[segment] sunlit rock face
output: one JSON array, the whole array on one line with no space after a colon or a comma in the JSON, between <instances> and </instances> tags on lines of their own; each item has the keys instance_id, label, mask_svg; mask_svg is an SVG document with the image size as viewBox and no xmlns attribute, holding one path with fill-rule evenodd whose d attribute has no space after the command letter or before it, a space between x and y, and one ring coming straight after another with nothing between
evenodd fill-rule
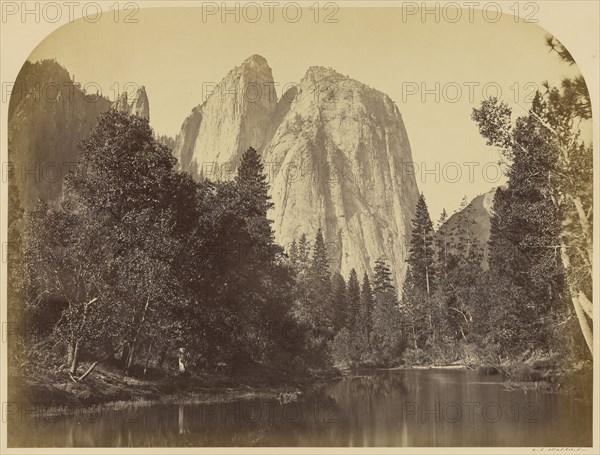
<instances>
[{"instance_id":1,"label":"sunlit rock face","mask_svg":"<svg viewBox=\"0 0 600 455\"><path fill-rule=\"evenodd\" d=\"M273 83L272 71L263 57L254 54L227 74L204 103L195 108L183 124L177 139L174 155L178 158L180 169L188 171L199 177L224 178L235 170L235 164L249 145L260 151L265 147L272 119L277 107L277 99Z\"/></svg>"},{"instance_id":2,"label":"sunlit rock face","mask_svg":"<svg viewBox=\"0 0 600 455\"><path fill-rule=\"evenodd\" d=\"M405 172L412 160L409 140L398 108L387 95L327 68L311 66L297 86L290 89L278 100L274 92L267 89L273 86L272 71L263 57L253 56L228 74L215 92L184 121L174 152L181 168L197 177L223 178L233 174L242 152L252 145L261 153L269 179L274 207L270 213L277 241L285 247L304 233L311 240L320 226L323 230L330 256L331 270L338 270L347 277L351 269L371 273L374 262L380 256L386 256L393 268L396 284L401 285L405 273L406 245L410 236L411 222L418 197L418 190L413 173ZM261 97L247 87L262 87Z\"/></svg>"}]
</instances>

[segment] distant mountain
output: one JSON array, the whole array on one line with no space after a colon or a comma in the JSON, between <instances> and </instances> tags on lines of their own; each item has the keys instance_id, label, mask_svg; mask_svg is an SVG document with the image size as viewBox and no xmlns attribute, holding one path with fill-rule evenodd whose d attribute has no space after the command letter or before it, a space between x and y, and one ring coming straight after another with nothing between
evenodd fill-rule
<instances>
[{"instance_id":1,"label":"distant mountain","mask_svg":"<svg viewBox=\"0 0 600 455\"><path fill-rule=\"evenodd\" d=\"M438 233L450 233L455 232L460 224L469 225L470 231L474 238L483 248L483 254L482 267L487 269L489 265L488 258L488 242L490 235L490 222L492 214L494 196L496 192L496 187L488 192L477 196L465 207L452 215L443 226L439 229Z\"/></svg>"},{"instance_id":2,"label":"distant mountain","mask_svg":"<svg viewBox=\"0 0 600 455\"><path fill-rule=\"evenodd\" d=\"M263 57L254 55L228 73L213 94L195 108L183 123L174 152L182 169L197 177L225 178L233 175L242 152L252 146L260 152L269 177L274 208L269 215L274 222L276 241L285 246L305 233L311 240L319 227L323 229L330 255L330 267L347 276L352 267L360 273L371 270L374 260L385 255L393 266L396 284L401 284L405 273L405 250L419 193L414 175L403 172L403 163L413 162L410 145L400 112L392 100L385 94L327 68L310 67L297 86L289 89L279 100L275 92L271 68Z\"/></svg>"},{"instance_id":3,"label":"distant mountain","mask_svg":"<svg viewBox=\"0 0 600 455\"><path fill-rule=\"evenodd\" d=\"M113 104L110 100L95 93L86 93L79 83L75 82L67 70L54 60L44 60L34 63L26 61L17 77L9 103L8 130L9 150L21 202L24 207L31 208L40 197L49 200L57 198L61 192L64 178L79 160L77 145L79 141L87 136L95 125L99 115L113 107L126 112L149 117L148 99L143 86L136 94L131 104L127 102L127 93L122 94L117 102Z\"/></svg>"},{"instance_id":4,"label":"distant mountain","mask_svg":"<svg viewBox=\"0 0 600 455\"><path fill-rule=\"evenodd\" d=\"M145 118L150 120L149 101L144 86L141 86L136 92L130 103L128 100L128 95L127 91L123 91L117 101L113 104L113 108L121 112Z\"/></svg>"}]
</instances>

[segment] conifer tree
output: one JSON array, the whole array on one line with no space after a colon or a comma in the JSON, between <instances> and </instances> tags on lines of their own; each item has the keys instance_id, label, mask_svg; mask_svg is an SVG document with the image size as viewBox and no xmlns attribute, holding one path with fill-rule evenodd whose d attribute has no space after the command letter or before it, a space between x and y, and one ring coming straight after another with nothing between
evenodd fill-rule
<instances>
[{"instance_id":1,"label":"conifer tree","mask_svg":"<svg viewBox=\"0 0 600 455\"><path fill-rule=\"evenodd\" d=\"M310 246L307 239L306 234L303 233L300 238L298 244L298 259L299 265L303 268L307 268L309 265L310 250Z\"/></svg>"},{"instance_id":2,"label":"conifer tree","mask_svg":"<svg viewBox=\"0 0 600 455\"><path fill-rule=\"evenodd\" d=\"M315 323L323 332L329 332L328 336L332 336L333 324L331 316L333 312L330 307L330 296L331 284L327 253L323 235L321 228L316 232L309 275L310 288L309 295L311 300L310 304L314 307L314 313Z\"/></svg>"},{"instance_id":3,"label":"conifer tree","mask_svg":"<svg viewBox=\"0 0 600 455\"><path fill-rule=\"evenodd\" d=\"M254 148L250 147L242 156L241 160L235 180L248 206L251 215L262 217L266 217L267 211L274 206L268 195L268 188L267 177L264 171L264 167L257 152Z\"/></svg>"},{"instance_id":4,"label":"conifer tree","mask_svg":"<svg viewBox=\"0 0 600 455\"><path fill-rule=\"evenodd\" d=\"M347 304L348 308L348 315L347 326L351 331L355 328L357 321L359 317L360 309L360 286L357 275L355 269L352 269L349 276L347 290L347 296L348 300Z\"/></svg>"},{"instance_id":5,"label":"conifer tree","mask_svg":"<svg viewBox=\"0 0 600 455\"><path fill-rule=\"evenodd\" d=\"M374 279L373 290L375 294L388 292L394 290L391 276L391 272L388 263L384 257L379 257L376 261L374 269Z\"/></svg>"},{"instance_id":6,"label":"conifer tree","mask_svg":"<svg viewBox=\"0 0 600 455\"><path fill-rule=\"evenodd\" d=\"M332 321L333 329L337 334L343 327L347 327L349 318L349 312L346 284L344 279L340 273L337 272L333 274L331 281L331 287L330 318Z\"/></svg>"},{"instance_id":7,"label":"conifer tree","mask_svg":"<svg viewBox=\"0 0 600 455\"><path fill-rule=\"evenodd\" d=\"M319 228L316 234L313 248L312 263L311 272L312 270L312 275L316 282L324 289L328 288L328 284L330 277L327 254L326 248L323 235L321 228Z\"/></svg>"},{"instance_id":8,"label":"conifer tree","mask_svg":"<svg viewBox=\"0 0 600 455\"><path fill-rule=\"evenodd\" d=\"M426 291L430 295L434 288L435 282L435 268L434 270L435 257L434 234L433 227L424 196L425 195L421 194L417 203L415 215L412 224L413 225L409 253L408 263L410 270L411 285Z\"/></svg>"},{"instance_id":9,"label":"conifer tree","mask_svg":"<svg viewBox=\"0 0 600 455\"><path fill-rule=\"evenodd\" d=\"M379 258L376 262L374 269L375 273L374 282L375 300L372 315L372 328L370 340L374 360L376 364L384 366L390 366L396 364L400 359L402 339L401 320L396 293L391 280L391 272L389 266L384 258Z\"/></svg>"},{"instance_id":10,"label":"conifer tree","mask_svg":"<svg viewBox=\"0 0 600 455\"><path fill-rule=\"evenodd\" d=\"M432 295L434 291L435 266L435 242L433 228L426 203L422 193L417 203L415 216L412 222L413 227L411 237L409 252L407 273L402 292L402 311L404 315L405 332L412 338L412 344L415 349L420 348L429 339L433 339L436 334L436 318L438 302L432 301Z\"/></svg>"},{"instance_id":11,"label":"conifer tree","mask_svg":"<svg viewBox=\"0 0 600 455\"><path fill-rule=\"evenodd\" d=\"M436 241L436 250L437 256L438 272L440 275L440 279L444 280L447 278L447 274L449 257L449 234L445 225L448 220L447 211L443 209L437 224Z\"/></svg>"},{"instance_id":12,"label":"conifer tree","mask_svg":"<svg viewBox=\"0 0 600 455\"><path fill-rule=\"evenodd\" d=\"M297 268L298 264L298 249L295 238L293 239L289 249L289 260L292 267Z\"/></svg>"},{"instance_id":13,"label":"conifer tree","mask_svg":"<svg viewBox=\"0 0 600 455\"><path fill-rule=\"evenodd\" d=\"M370 338L373 328L372 318L374 303L374 299L371 284L367 273L365 271L363 278L360 294L360 306L356 323L356 332L359 343L362 358L366 358L370 357Z\"/></svg>"}]
</instances>

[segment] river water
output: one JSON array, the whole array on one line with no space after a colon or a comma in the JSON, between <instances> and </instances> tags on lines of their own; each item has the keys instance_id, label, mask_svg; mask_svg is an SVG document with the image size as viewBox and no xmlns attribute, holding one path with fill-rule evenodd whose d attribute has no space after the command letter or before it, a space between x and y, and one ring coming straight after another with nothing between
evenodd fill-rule
<instances>
[{"instance_id":1,"label":"river water","mask_svg":"<svg viewBox=\"0 0 600 455\"><path fill-rule=\"evenodd\" d=\"M499 376L483 376L474 371L439 369L423 370L357 371L353 375L317 386L287 404L279 399L258 400L252 399L220 404L159 404L86 414L75 411L59 418L47 416L38 410L12 415L9 421L9 446L34 447L131 447L160 446L179 447L212 446L321 446L345 447L478 446L592 446L592 407L583 401L559 394L507 389Z\"/></svg>"}]
</instances>

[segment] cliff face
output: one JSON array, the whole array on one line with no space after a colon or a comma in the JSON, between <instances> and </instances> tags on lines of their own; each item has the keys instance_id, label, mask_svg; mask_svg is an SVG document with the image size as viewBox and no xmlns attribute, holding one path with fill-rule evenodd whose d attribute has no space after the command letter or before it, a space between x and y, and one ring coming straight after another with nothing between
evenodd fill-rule
<instances>
[{"instance_id":1,"label":"cliff face","mask_svg":"<svg viewBox=\"0 0 600 455\"><path fill-rule=\"evenodd\" d=\"M60 195L64 178L79 160L77 145L80 140L89 134L100 114L110 109L112 102L96 94L86 94L77 83L72 81L68 71L54 61L46 60L38 63L26 62L17 77L9 105L8 130L9 148L14 175L22 205L27 208L32 207L39 197L52 200Z\"/></svg>"},{"instance_id":2,"label":"cliff face","mask_svg":"<svg viewBox=\"0 0 600 455\"><path fill-rule=\"evenodd\" d=\"M305 233L311 240L319 226L323 229L329 252L331 268L347 276L353 267L359 273L370 272L374 262L379 256L386 256L393 267L396 284L402 283L405 272L405 253L418 193L415 177L403 172L403 163L412 162L409 140L399 110L387 95L329 69L312 66L299 84L284 94L277 104L274 95L269 94L250 104L242 98L238 106L218 93L213 94L185 120L174 153L180 161L180 167L198 177L216 177L201 170L200 163L236 163L243 151L253 145L261 154L269 177L274 208L270 213L277 241L285 246ZM262 57L253 56L227 75L222 84L226 87L240 86L240 82L272 85L272 71Z\"/></svg>"},{"instance_id":3,"label":"cliff face","mask_svg":"<svg viewBox=\"0 0 600 455\"><path fill-rule=\"evenodd\" d=\"M37 63L26 62L17 77L9 105L8 129L9 149L14 175L21 203L26 208L31 208L39 198L50 200L58 198L61 193L64 179L79 161L77 146L80 140L88 136L97 121L98 116L112 108L149 119L149 104L147 95L143 85L136 93L132 101L128 103L126 92L122 93L118 100L114 103L95 93L85 93L78 83L73 81L68 71L55 61L45 60Z\"/></svg>"},{"instance_id":4,"label":"cliff face","mask_svg":"<svg viewBox=\"0 0 600 455\"><path fill-rule=\"evenodd\" d=\"M257 55L253 55L228 73L202 105L196 107L185 121L178 136L174 154L178 158L180 169L190 171L195 175L216 178L229 172L247 148L251 145L260 150L264 148L273 114L277 105L277 101L271 69L264 58Z\"/></svg>"},{"instance_id":5,"label":"cliff face","mask_svg":"<svg viewBox=\"0 0 600 455\"><path fill-rule=\"evenodd\" d=\"M402 162L412 162L409 140L398 109L388 96L331 70L315 67L309 69L299 85L297 94L271 140L263 152L264 161L276 169L272 185L272 195L275 206L272 215L277 240L285 244L305 233L311 237L318 227L322 226L331 257L332 266L347 277L353 267L359 272L370 270L378 256L386 256L392 265L397 283L402 283L405 271L404 243L410 234L410 226L418 196L418 190L414 177L402 173Z\"/></svg>"}]
</instances>

